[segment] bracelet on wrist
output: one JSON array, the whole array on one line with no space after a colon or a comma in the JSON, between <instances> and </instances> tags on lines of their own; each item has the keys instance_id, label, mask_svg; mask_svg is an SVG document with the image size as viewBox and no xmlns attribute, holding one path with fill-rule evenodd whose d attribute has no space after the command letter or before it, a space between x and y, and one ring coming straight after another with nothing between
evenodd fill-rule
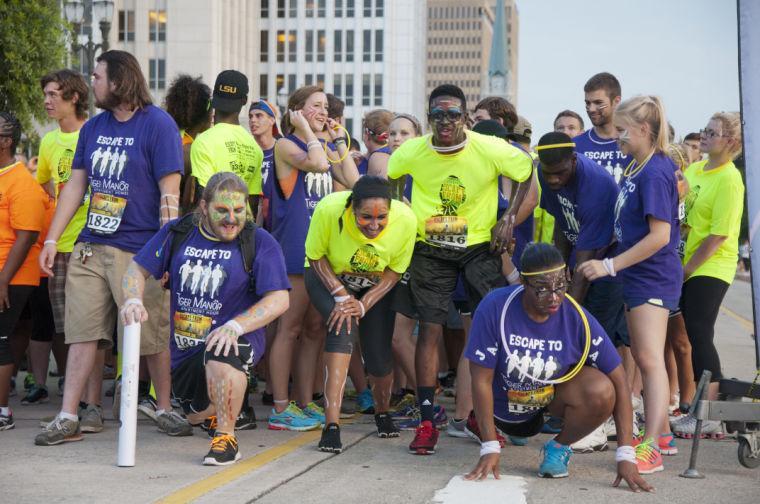
<instances>
[{"instance_id":1,"label":"bracelet on wrist","mask_svg":"<svg viewBox=\"0 0 760 504\"><path fill-rule=\"evenodd\" d=\"M342 284L333 289L330 293L333 297L334 296L339 292L345 288Z\"/></svg>"},{"instance_id":2,"label":"bracelet on wrist","mask_svg":"<svg viewBox=\"0 0 760 504\"><path fill-rule=\"evenodd\" d=\"M602 260L603 267L610 276L614 277L616 276L616 272L614 267L614 263L612 258L606 258Z\"/></svg>"},{"instance_id":3,"label":"bracelet on wrist","mask_svg":"<svg viewBox=\"0 0 760 504\"><path fill-rule=\"evenodd\" d=\"M244 331L242 327L238 322L233 319L229 319L224 325L229 327L235 332L238 337L242 335Z\"/></svg>"},{"instance_id":4,"label":"bracelet on wrist","mask_svg":"<svg viewBox=\"0 0 760 504\"><path fill-rule=\"evenodd\" d=\"M350 299L352 297L349 295L345 295L343 296L333 296L336 303L342 303Z\"/></svg>"},{"instance_id":5,"label":"bracelet on wrist","mask_svg":"<svg viewBox=\"0 0 760 504\"><path fill-rule=\"evenodd\" d=\"M48 239L43 242L43 245L54 244L52 245L57 245L57 240Z\"/></svg>"},{"instance_id":6,"label":"bracelet on wrist","mask_svg":"<svg viewBox=\"0 0 760 504\"><path fill-rule=\"evenodd\" d=\"M636 464L636 457L635 448L632 446L619 446L616 450L616 454L615 458L618 463L623 461L630 462Z\"/></svg>"},{"instance_id":7,"label":"bracelet on wrist","mask_svg":"<svg viewBox=\"0 0 760 504\"><path fill-rule=\"evenodd\" d=\"M515 268L506 278L509 284L511 285L515 284L519 282L520 274L519 270Z\"/></svg>"}]
</instances>

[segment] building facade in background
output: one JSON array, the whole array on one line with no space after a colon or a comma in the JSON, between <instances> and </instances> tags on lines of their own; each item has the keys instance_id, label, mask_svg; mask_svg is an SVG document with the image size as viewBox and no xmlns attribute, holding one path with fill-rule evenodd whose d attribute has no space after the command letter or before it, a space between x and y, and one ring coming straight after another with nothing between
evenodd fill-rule
<instances>
[{"instance_id":1,"label":"building facade in background","mask_svg":"<svg viewBox=\"0 0 760 504\"><path fill-rule=\"evenodd\" d=\"M489 78L489 68L504 68L507 74L506 87L506 98L517 106L517 76L519 19L515 0L427 0L427 63L426 94L442 83L454 83L463 89L471 109L482 98L491 94L493 80ZM505 38L504 62L492 62L491 57L495 24L497 24L497 7L503 3L502 11L505 31L501 36Z\"/></svg>"},{"instance_id":2,"label":"building facade in background","mask_svg":"<svg viewBox=\"0 0 760 504\"><path fill-rule=\"evenodd\" d=\"M129 51L137 57L148 80L154 98L160 104L172 79L180 72L202 77L211 86L218 72L227 69L237 69L249 77L250 101L261 96L282 106L284 95L303 85L316 84L346 101L346 126L354 136L360 135L361 119L365 112L377 108L414 113L421 118L425 108L425 50L426 4L422 0L116 0L110 47Z\"/></svg>"}]
</instances>

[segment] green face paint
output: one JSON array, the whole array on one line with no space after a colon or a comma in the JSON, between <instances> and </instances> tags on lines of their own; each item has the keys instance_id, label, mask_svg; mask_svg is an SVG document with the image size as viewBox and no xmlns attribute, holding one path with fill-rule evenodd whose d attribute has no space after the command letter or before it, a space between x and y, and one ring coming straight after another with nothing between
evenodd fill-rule
<instances>
[{"instance_id":1,"label":"green face paint","mask_svg":"<svg viewBox=\"0 0 760 504\"><path fill-rule=\"evenodd\" d=\"M207 204L207 215L211 230L217 237L223 241L229 241L237 237L239 233L245 225L247 205L246 195L240 192L224 190L217 192L212 200Z\"/></svg>"}]
</instances>

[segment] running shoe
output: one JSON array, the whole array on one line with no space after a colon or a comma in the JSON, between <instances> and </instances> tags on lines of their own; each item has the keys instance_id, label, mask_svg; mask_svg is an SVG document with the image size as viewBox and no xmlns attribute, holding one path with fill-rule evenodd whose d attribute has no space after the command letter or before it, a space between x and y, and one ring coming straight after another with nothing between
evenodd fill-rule
<instances>
[{"instance_id":1,"label":"running shoe","mask_svg":"<svg viewBox=\"0 0 760 504\"><path fill-rule=\"evenodd\" d=\"M273 408L268 419L268 429L275 430L307 431L317 429L321 424L318 420L306 415L294 402L290 402L287 408L278 414Z\"/></svg>"},{"instance_id":2,"label":"running shoe","mask_svg":"<svg viewBox=\"0 0 760 504\"><path fill-rule=\"evenodd\" d=\"M60 444L65 442L80 441L83 437L80 428L80 422L64 419L57 415L52 422L47 425L42 432L35 437L35 445L42 446L51 446Z\"/></svg>"},{"instance_id":3,"label":"running shoe","mask_svg":"<svg viewBox=\"0 0 760 504\"><path fill-rule=\"evenodd\" d=\"M658 445L660 449L660 454L668 456L673 456L678 454L678 450L673 433L669 432L660 435L658 441Z\"/></svg>"},{"instance_id":4,"label":"running shoe","mask_svg":"<svg viewBox=\"0 0 760 504\"><path fill-rule=\"evenodd\" d=\"M318 449L323 452L333 453L338 454L342 452L342 445L340 437L340 428L338 424L334 423L330 423L323 429L321 438L318 444Z\"/></svg>"},{"instance_id":5,"label":"running shoe","mask_svg":"<svg viewBox=\"0 0 760 504\"><path fill-rule=\"evenodd\" d=\"M695 436L697 419L691 415L686 415L681 418L683 419L676 422L671 426L674 435L680 438L691 439ZM720 421L708 420L704 420L701 427L700 438L719 439L723 439L725 435Z\"/></svg>"},{"instance_id":6,"label":"running shoe","mask_svg":"<svg viewBox=\"0 0 760 504\"><path fill-rule=\"evenodd\" d=\"M24 379L24 389L26 390L30 390L36 385L36 381L32 373L27 373Z\"/></svg>"},{"instance_id":7,"label":"running shoe","mask_svg":"<svg viewBox=\"0 0 760 504\"><path fill-rule=\"evenodd\" d=\"M368 387L357 396L356 401L358 411L363 414L375 414L375 406L373 397L371 389Z\"/></svg>"},{"instance_id":8,"label":"running shoe","mask_svg":"<svg viewBox=\"0 0 760 504\"><path fill-rule=\"evenodd\" d=\"M187 420L175 411L171 410L172 411L164 411L156 416L156 422L159 431L173 437L193 436L193 428Z\"/></svg>"},{"instance_id":9,"label":"running shoe","mask_svg":"<svg viewBox=\"0 0 760 504\"><path fill-rule=\"evenodd\" d=\"M15 377L12 377L10 381L10 386L9 397L13 397L17 395L16 384L16 382Z\"/></svg>"},{"instance_id":10,"label":"running shoe","mask_svg":"<svg viewBox=\"0 0 760 504\"><path fill-rule=\"evenodd\" d=\"M211 443L211 447L208 453L203 460L203 465L209 465L220 466L233 464L242 457L238 449L238 442L235 436L230 434L220 434L213 437Z\"/></svg>"},{"instance_id":11,"label":"running shoe","mask_svg":"<svg viewBox=\"0 0 760 504\"><path fill-rule=\"evenodd\" d=\"M436 449L439 434L437 430L430 421L423 421L416 429L415 437L409 447L410 453L418 455L427 455L434 454Z\"/></svg>"},{"instance_id":12,"label":"running shoe","mask_svg":"<svg viewBox=\"0 0 760 504\"><path fill-rule=\"evenodd\" d=\"M391 415L394 419L409 418L413 414L416 409L416 397L412 394L406 394L391 410Z\"/></svg>"},{"instance_id":13,"label":"running shoe","mask_svg":"<svg viewBox=\"0 0 760 504\"><path fill-rule=\"evenodd\" d=\"M216 430L218 427L217 417L215 415L209 417L204 420L204 422L198 425L201 429L207 433L209 437L213 438L216 434Z\"/></svg>"},{"instance_id":14,"label":"running shoe","mask_svg":"<svg viewBox=\"0 0 760 504\"><path fill-rule=\"evenodd\" d=\"M26 405L41 404L49 402L49 397L47 389L45 386L41 386L35 385L29 391L26 395L21 401L21 405Z\"/></svg>"},{"instance_id":15,"label":"running shoe","mask_svg":"<svg viewBox=\"0 0 760 504\"><path fill-rule=\"evenodd\" d=\"M341 419L347 419L352 418L356 415L356 411L355 407L349 404L344 400L341 404L340 412L339 417Z\"/></svg>"},{"instance_id":16,"label":"running shoe","mask_svg":"<svg viewBox=\"0 0 760 504\"><path fill-rule=\"evenodd\" d=\"M93 404L89 404L84 410L81 415L80 428L83 433L98 433L102 431L104 427L103 420L102 408Z\"/></svg>"},{"instance_id":17,"label":"running shoe","mask_svg":"<svg viewBox=\"0 0 760 504\"><path fill-rule=\"evenodd\" d=\"M602 423L588 435L576 442L571 444L570 447L574 453L592 453L595 451L604 451L608 449L607 441L606 424Z\"/></svg>"},{"instance_id":18,"label":"running shoe","mask_svg":"<svg viewBox=\"0 0 760 504\"><path fill-rule=\"evenodd\" d=\"M400 436L400 431L395 425L390 415L386 413L375 414L375 422L379 438L394 438Z\"/></svg>"},{"instance_id":19,"label":"running shoe","mask_svg":"<svg viewBox=\"0 0 760 504\"><path fill-rule=\"evenodd\" d=\"M451 389L455 387L456 379L456 370L450 370L444 373L439 373L438 378L440 385L443 389Z\"/></svg>"},{"instance_id":20,"label":"running shoe","mask_svg":"<svg viewBox=\"0 0 760 504\"><path fill-rule=\"evenodd\" d=\"M570 446L560 444L553 439L549 439L544 445L542 449L543 455L543 460L539 468L538 476L546 478L562 478L568 476L568 467L569 461L573 452Z\"/></svg>"},{"instance_id":21,"label":"running shoe","mask_svg":"<svg viewBox=\"0 0 760 504\"><path fill-rule=\"evenodd\" d=\"M563 423L563 419L558 417L548 416L545 421L544 425L542 426L541 433L552 434L558 434L561 430Z\"/></svg>"},{"instance_id":22,"label":"running shoe","mask_svg":"<svg viewBox=\"0 0 760 504\"><path fill-rule=\"evenodd\" d=\"M247 409L241 409L241 411L237 418L235 426L235 430L253 430L257 428L255 413L253 408L249 406Z\"/></svg>"},{"instance_id":23,"label":"running shoe","mask_svg":"<svg viewBox=\"0 0 760 504\"><path fill-rule=\"evenodd\" d=\"M606 421L604 425L606 435L608 440L617 440L617 427L614 420L614 416L610 416ZM632 420L632 434L634 437L639 436L639 427L636 419L636 415L634 413Z\"/></svg>"},{"instance_id":24,"label":"running shoe","mask_svg":"<svg viewBox=\"0 0 760 504\"><path fill-rule=\"evenodd\" d=\"M516 436L508 435L507 437L511 444L515 446L525 446L529 443L529 438L527 437ZM497 435L498 437L498 432Z\"/></svg>"},{"instance_id":25,"label":"running shoe","mask_svg":"<svg viewBox=\"0 0 760 504\"><path fill-rule=\"evenodd\" d=\"M324 408L320 407L319 405L312 401L305 407L302 410L305 415L318 421L321 425L325 425L325 419Z\"/></svg>"},{"instance_id":26,"label":"running shoe","mask_svg":"<svg viewBox=\"0 0 760 504\"><path fill-rule=\"evenodd\" d=\"M654 440L650 437L640 443L635 447L636 461L639 474L650 474L664 470L661 454L659 448L654 446Z\"/></svg>"},{"instance_id":27,"label":"running shoe","mask_svg":"<svg viewBox=\"0 0 760 504\"><path fill-rule=\"evenodd\" d=\"M148 394L138 396L138 403L137 408L138 412L142 414L147 418L153 421L153 422L157 422L157 416L156 412L157 408L157 403L155 399ZM114 396L114 400L117 398Z\"/></svg>"},{"instance_id":28,"label":"running shoe","mask_svg":"<svg viewBox=\"0 0 760 504\"><path fill-rule=\"evenodd\" d=\"M457 420L453 418L449 418L447 426L446 432L449 436L459 438L466 438L470 436L465 432L465 426L468 420L466 419Z\"/></svg>"},{"instance_id":29,"label":"running shoe","mask_svg":"<svg viewBox=\"0 0 760 504\"><path fill-rule=\"evenodd\" d=\"M474 411L471 411L467 419L465 424L464 431L467 437L469 437L478 443L482 443L482 439L477 420L475 416ZM506 441L503 435L497 430L496 433L497 440L501 448L504 448L506 444Z\"/></svg>"},{"instance_id":30,"label":"running shoe","mask_svg":"<svg viewBox=\"0 0 760 504\"><path fill-rule=\"evenodd\" d=\"M12 413L9 408L7 415L0 413L0 431L9 430L14 428L15 424Z\"/></svg>"},{"instance_id":31,"label":"running shoe","mask_svg":"<svg viewBox=\"0 0 760 504\"><path fill-rule=\"evenodd\" d=\"M414 416L406 419L396 420L398 428L402 430L415 430L421 425L421 415L418 409L414 415ZM436 428L442 428L447 425L448 419L445 409L439 405L435 405L433 410L434 412L434 418L433 422Z\"/></svg>"}]
</instances>

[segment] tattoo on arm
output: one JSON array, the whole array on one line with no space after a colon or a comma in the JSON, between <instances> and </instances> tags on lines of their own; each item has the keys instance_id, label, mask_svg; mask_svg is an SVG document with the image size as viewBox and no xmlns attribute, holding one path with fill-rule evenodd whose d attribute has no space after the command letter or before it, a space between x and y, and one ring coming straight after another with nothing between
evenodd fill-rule
<instances>
[{"instance_id":1,"label":"tattoo on arm","mask_svg":"<svg viewBox=\"0 0 760 504\"><path fill-rule=\"evenodd\" d=\"M136 262L132 261L129 266L122 279L122 289L124 300L132 298L142 299L145 285L145 280L147 276L147 272L140 267Z\"/></svg>"}]
</instances>

